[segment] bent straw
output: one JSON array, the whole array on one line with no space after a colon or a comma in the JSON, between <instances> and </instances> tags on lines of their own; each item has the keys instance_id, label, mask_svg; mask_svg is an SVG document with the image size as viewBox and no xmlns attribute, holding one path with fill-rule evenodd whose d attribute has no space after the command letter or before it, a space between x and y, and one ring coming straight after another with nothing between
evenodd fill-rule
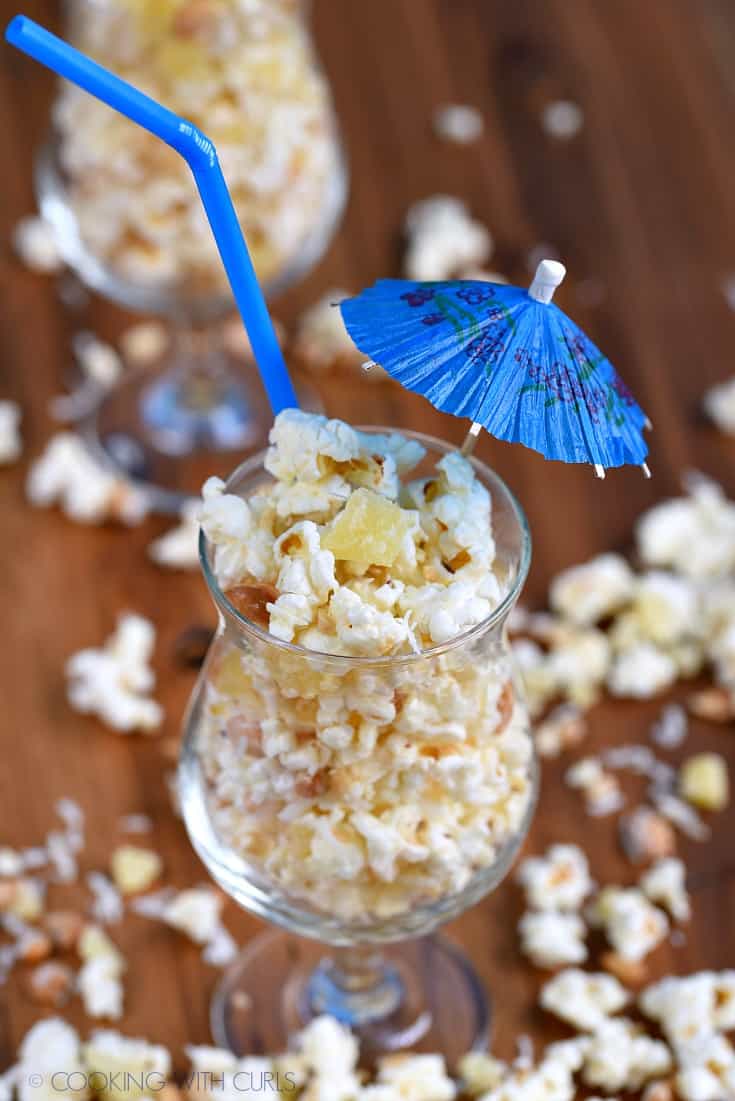
<instances>
[{"instance_id":1,"label":"bent straw","mask_svg":"<svg viewBox=\"0 0 735 1101\"><path fill-rule=\"evenodd\" d=\"M286 407L296 407L298 403L273 326L212 141L192 124L161 105L27 17L19 15L10 22L4 34L8 42L40 63L83 89L167 143L185 159L191 169L224 265L234 297L246 329L274 416Z\"/></svg>"}]
</instances>

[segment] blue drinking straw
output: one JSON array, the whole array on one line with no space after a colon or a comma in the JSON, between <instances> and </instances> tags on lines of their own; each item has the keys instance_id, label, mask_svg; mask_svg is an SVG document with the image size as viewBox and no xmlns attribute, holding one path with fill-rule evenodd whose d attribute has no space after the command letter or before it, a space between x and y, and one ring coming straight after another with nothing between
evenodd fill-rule
<instances>
[{"instance_id":1,"label":"blue drinking straw","mask_svg":"<svg viewBox=\"0 0 735 1101\"><path fill-rule=\"evenodd\" d=\"M80 87L161 139L183 156L192 171L259 369L275 417L283 408L296 407L298 403L261 289L211 140L192 124L164 107L27 17L18 15L9 23L5 35L7 41L45 66Z\"/></svg>"}]
</instances>

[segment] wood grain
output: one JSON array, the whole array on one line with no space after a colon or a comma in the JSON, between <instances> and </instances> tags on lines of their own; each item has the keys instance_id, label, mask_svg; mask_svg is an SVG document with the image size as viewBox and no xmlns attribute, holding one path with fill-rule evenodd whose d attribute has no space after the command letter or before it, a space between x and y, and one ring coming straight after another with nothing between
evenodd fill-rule
<instances>
[{"instance_id":1,"label":"wood grain","mask_svg":"<svg viewBox=\"0 0 735 1101\"><path fill-rule=\"evenodd\" d=\"M682 472L695 467L716 477L735 493L735 445L702 423L698 410L702 388L731 373L735 317L722 295L723 280L735 270L735 209L732 205L735 9L723 0L640 2L636 0L370 0L318 0L313 10L317 40L333 86L349 150L353 190L342 230L321 267L276 307L286 322L329 285L356 288L399 269L401 223L410 202L440 190L464 197L497 238L496 266L514 281L528 278L528 252L542 242L554 247L571 271L559 299L617 364L654 421L651 483L632 470L611 475L601 486L587 470L548 465L530 452L483 440L480 450L524 501L535 537L535 560L526 600L541 601L552 572L603 548L626 546L636 514L678 487ZM64 794L80 801L91 824L84 868L105 867L121 813L150 813L170 882L183 886L207 879L170 808L163 777L171 765L164 749L175 733L193 678L172 662L173 641L187 625L214 620L200 577L160 573L145 557L146 545L165 525L154 519L133 530L84 529L51 512L32 511L23 501L23 474L54 427L47 414L47 400L61 388L70 364L69 337L83 324L113 336L126 320L107 304L94 302L85 316L69 315L59 301L54 283L21 270L7 244L14 221L32 209L31 162L44 131L52 85L46 75L5 48L0 76L0 131L3 135L2 238L0 261L0 394L23 405L26 458L0 476L4 540L0 581L4 626L0 791L0 844L33 845L54 825L53 803ZM71 652L104 639L121 608L149 614L159 629L156 664L167 721L162 739L118 736L71 712L64 701L63 666ZM131 918L116 933L131 964L124 1031L154 1038L180 1054L184 1042L208 1042L207 1003L217 975L200 962L198 951L154 924ZM541 977L520 962L514 933L521 899L511 881L457 922L450 931L468 950L496 998L495 1048L509 1056L521 1030L541 1041L564 1033L532 1008ZM652 973L735 965L732 925L735 884L731 839L735 816L719 816L709 845L683 844L694 892L695 917L683 948L662 947L652 959ZM616 850L613 823L582 819L577 798L561 784L562 764L547 766L530 849L583 836L598 880L630 881L634 874ZM408 425L459 440L463 428L397 388L344 378L323 388L328 412L357 420ZM601 705L594 713L591 747L642 739L660 704ZM431 134L431 111L446 101L474 103L487 119L484 139L468 148L442 146ZM10 1063L19 1038L37 1015L18 973L0 994L0 1063ZM543 132L538 116L545 101L562 97L581 104L586 125L572 142L555 141ZM696 726L688 746L717 748L735 765L733 733ZM230 906L227 922L242 942L262 926ZM45 0L27 0L27 13L54 25L57 6ZM86 1031L91 1027L73 1003L67 1014ZM1 0L3 21L17 5Z\"/></svg>"}]
</instances>

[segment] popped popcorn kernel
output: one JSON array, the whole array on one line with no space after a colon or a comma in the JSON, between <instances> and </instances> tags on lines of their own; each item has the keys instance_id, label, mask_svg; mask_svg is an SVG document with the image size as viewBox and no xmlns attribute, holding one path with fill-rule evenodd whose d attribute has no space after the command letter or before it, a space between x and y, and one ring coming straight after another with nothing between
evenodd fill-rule
<instances>
[{"instance_id":1,"label":"popped popcorn kernel","mask_svg":"<svg viewBox=\"0 0 735 1101\"><path fill-rule=\"evenodd\" d=\"M590 973L574 968L557 973L541 990L539 1004L544 1008L581 1031L595 1032L611 1014L615 1014L629 1002L629 994L618 980L611 975L603 973Z\"/></svg>"},{"instance_id":2,"label":"popped popcorn kernel","mask_svg":"<svg viewBox=\"0 0 735 1101\"><path fill-rule=\"evenodd\" d=\"M0 402L0 466L13 464L20 458L23 448L20 426L22 415L20 407L16 402L5 400Z\"/></svg>"},{"instance_id":3,"label":"popped popcorn kernel","mask_svg":"<svg viewBox=\"0 0 735 1101\"><path fill-rule=\"evenodd\" d=\"M719 384L712 387L706 391L703 400L703 406L705 411L714 424L723 432L730 435L735 435L735 375Z\"/></svg>"},{"instance_id":4,"label":"popped popcorn kernel","mask_svg":"<svg viewBox=\"0 0 735 1101\"><path fill-rule=\"evenodd\" d=\"M551 846L544 856L527 858L520 866L517 876L519 883L525 888L527 907L538 910L578 910L595 886L590 876L588 862L583 850L577 846L557 844Z\"/></svg>"},{"instance_id":5,"label":"popped popcorn kernel","mask_svg":"<svg viewBox=\"0 0 735 1101\"><path fill-rule=\"evenodd\" d=\"M592 626L630 602L634 593L634 574L623 557L616 554L608 553L599 556L582 565L568 568L554 578L549 589L549 599L552 610L579 626Z\"/></svg>"},{"instance_id":6,"label":"popped popcorn kernel","mask_svg":"<svg viewBox=\"0 0 735 1101\"><path fill-rule=\"evenodd\" d=\"M641 960L663 941L669 932L669 922L664 912L651 904L639 888L604 887L588 908L587 917L593 926L602 928L612 948L624 958L635 962Z\"/></svg>"},{"instance_id":7,"label":"popped popcorn kernel","mask_svg":"<svg viewBox=\"0 0 735 1101\"><path fill-rule=\"evenodd\" d=\"M663 905L676 922L687 922L691 915L691 905L685 882L686 876L685 866L681 860L672 858L658 860L640 879L640 887L651 901Z\"/></svg>"},{"instance_id":8,"label":"popped popcorn kernel","mask_svg":"<svg viewBox=\"0 0 735 1101\"><path fill-rule=\"evenodd\" d=\"M508 1066L491 1055L483 1052L471 1052L460 1058L457 1069L462 1083L463 1091L473 1097L478 1097L498 1087L508 1072Z\"/></svg>"},{"instance_id":9,"label":"popped popcorn kernel","mask_svg":"<svg viewBox=\"0 0 735 1101\"><path fill-rule=\"evenodd\" d=\"M536 967L552 969L556 967L578 964L585 961L588 953L584 940L586 933L585 923L578 914L548 910L539 912L529 911L524 914L519 923L519 931L521 939L521 950Z\"/></svg>"},{"instance_id":10,"label":"popped popcorn kernel","mask_svg":"<svg viewBox=\"0 0 735 1101\"><path fill-rule=\"evenodd\" d=\"M452 278L460 269L474 266L481 267L489 260L493 250L493 240L487 228L471 218L466 204L459 199L443 195L436 195L413 204L407 214L405 222L408 245L404 261L404 270L407 278L420 281L444 280Z\"/></svg>"},{"instance_id":11,"label":"popped popcorn kernel","mask_svg":"<svg viewBox=\"0 0 735 1101\"><path fill-rule=\"evenodd\" d=\"M702 809L712 811L721 811L728 806L730 790L727 761L721 755L714 753L702 753L689 757L682 765L679 776L679 789L682 796L690 803Z\"/></svg>"}]
</instances>

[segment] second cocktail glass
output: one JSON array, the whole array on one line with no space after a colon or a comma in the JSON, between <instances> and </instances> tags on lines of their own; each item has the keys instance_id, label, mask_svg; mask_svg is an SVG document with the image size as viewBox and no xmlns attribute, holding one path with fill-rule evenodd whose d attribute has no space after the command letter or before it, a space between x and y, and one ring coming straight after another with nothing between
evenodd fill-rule
<instances>
[{"instance_id":1,"label":"second cocktail glass","mask_svg":"<svg viewBox=\"0 0 735 1101\"><path fill-rule=\"evenodd\" d=\"M419 653L383 658L321 654L269 635L265 607L273 592L223 592L213 573L210 548L202 535L202 567L219 615L219 627L189 707L180 770L180 790L185 821L193 843L214 879L245 908L288 931L259 936L225 976L212 1006L214 1040L239 1052L283 1049L290 1034L319 1013L329 1012L356 1030L370 1055L406 1049L442 1050L451 1061L487 1040L489 1009L482 987L469 961L451 943L428 936L495 888L507 872L530 825L536 799L537 771L529 723L504 626L526 578L530 560L530 536L521 508L500 478L474 459L474 473L491 495L496 574L504 597L489 617L454 639ZM270 481L259 456L243 464L231 477L226 491L247 498ZM416 475L428 474L451 446L419 434L403 433L427 449ZM329 766L314 772L311 756L318 738L329 742ZM381 815L404 834L399 856L380 830ZM457 742L463 745L464 767L455 770ZM278 762L288 746L289 768ZM303 750L303 772L293 761ZM343 719L350 737L337 729Z\"/></svg>"},{"instance_id":2,"label":"second cocktail glass","mask_svg":"<svg viewBox=\"0 0 735 1101\"><path fill-rule=\"evenodd\" d=\"M88 286L124 307L162 316L172 325L173 351L148 370L127 372L85 425L88 437L106 461L149 487L154 506L172 512L201 484L203 472L217 469L217 451L247 453L265 445L271 413L255 368L232 360L218 336L218 325L234 306L207 219L186 165L173 150L75 86L63 85L54 107L52 136L37 158L36 186L41 212L54 228L64 259ZM215 141L260 282L269 299L299 280L319 261L337 229L347 194L346 165L329 87L314 52L304 4L291 0L237 6L216 0L67 0L68 39L98 61L193 122ZM315 394L302 385L300 395L303 408L319 408Z\"/></svg>"}]
</instances>

